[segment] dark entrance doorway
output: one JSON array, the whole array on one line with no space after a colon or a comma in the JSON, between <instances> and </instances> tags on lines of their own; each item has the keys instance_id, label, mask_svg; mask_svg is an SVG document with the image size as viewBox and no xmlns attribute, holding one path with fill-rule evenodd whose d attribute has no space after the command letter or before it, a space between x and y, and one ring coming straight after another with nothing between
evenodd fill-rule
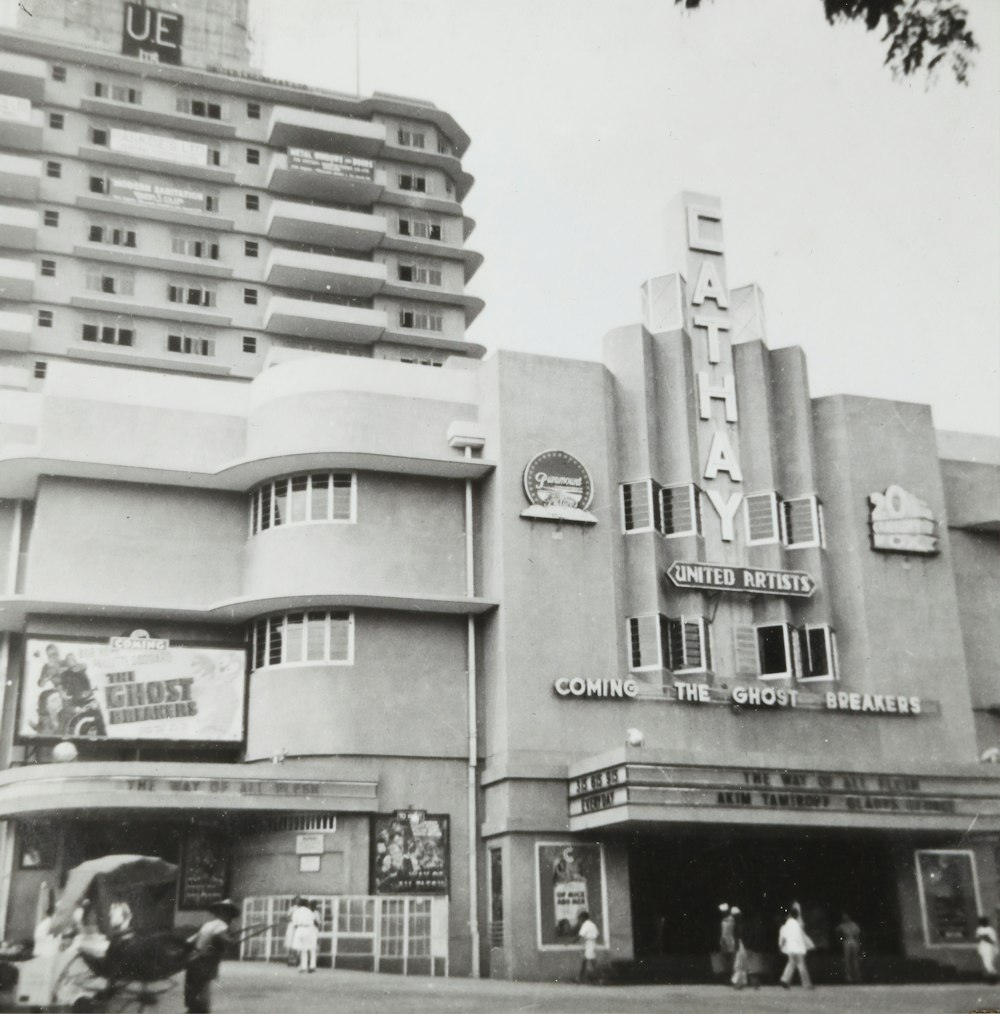
<instances>
[{"instance_id":1,"label":"dark entrance doorway","mask_svg":"<svg viewBox=\"0 0 1000 1014\"><path fill-rule=\"evenodd\" d=\"M809 932L817 947L811 962L820 969L837 964L839 951L835 928L845 910L862 928L866 954L885 957L902 955L902 937L892 857L886 838L848 835L829 830L780 831L717 827L709 834L701 830L641 831L629 837L630 886L636 959L648 977L695 981L712 978L710 955L718 950L721 903L739 906L750 946L779 962L777 939L784 909L798 900Z\"/></svg>"}]
</instances>

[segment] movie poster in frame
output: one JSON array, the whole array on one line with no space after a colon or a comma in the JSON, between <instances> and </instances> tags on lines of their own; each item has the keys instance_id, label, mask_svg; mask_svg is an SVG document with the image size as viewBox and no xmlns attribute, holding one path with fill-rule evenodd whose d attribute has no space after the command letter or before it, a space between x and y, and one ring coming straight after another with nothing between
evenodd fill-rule
<instances>
[{"instance_id":1,"label":"movie poster in frame","mask_svg":"<svg viewBox=\"0 0 1000 1014\"><path fill-rule=\"evenodd\" d=\"M970 850L939 849L935 850L915 850L916 873L925 940L928 947L957 946L974 946L978 917L981 910L979 888L974 853Z\"/></svg>"},{"instance_id":2,"label":"movie poster in frame","mask_svg":"<svg viewBox=\"0 0 1000 1014\"><path fill-rule=\"evenodd\" d=\"M194 827L188 829L184 838L180 890L178 907L182 910L205 910L208 906L226 898L228 892L230 843L221 831L210 828Z\"/></svg>"},{"instance_id":3,"label":"movie poster in frame","mask_svg":"<svg viewBox=\"0 0 1000 1014\"><path fill-rule=\"evenodd\" d=\"M449 818L447 814L431 814L421 810L400 810L393 813L373 815L371 830L371 890L375 895L448 895L450 879Z\"/></svg>"},{"instance_id":4,"label":"movie poster in frame","mask_svg":"<svg viewBox=\"0 0 1000 1014\"><path fill-rule=\"evenodd\" d=\"M536 887L537 945L540 950L579 949L578 934L581 913L586 911L601 932L598 947L608 946L606 911L607 903L605 864L603 848L599 843L561 842L536 842Z\"/></svg>"}]
</instances>

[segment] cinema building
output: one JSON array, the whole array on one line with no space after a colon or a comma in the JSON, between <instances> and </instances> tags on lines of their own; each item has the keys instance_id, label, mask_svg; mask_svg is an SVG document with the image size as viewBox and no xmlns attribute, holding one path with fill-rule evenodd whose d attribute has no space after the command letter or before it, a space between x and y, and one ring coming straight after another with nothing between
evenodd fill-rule
<instances>
[{"instance_id":1,"label":"cinema building","mask_svg":"<svg viewBox=\"0 0 1000 1014\"><path fill-rule=\"evenodd\" d=\"M760 290L728 281L720 201L685 193L667 229L678 256L641 288L641 322L608 334L601 363L480 349L462 330L480 304L462 288L479 259L464 248L464 133L434 106L381 96L360 99L8 32L1 81L18 127L2 126L6 221L0 351L0 766L3 935L30 935L39 891L84 859L114 851L156 854L180 866L175 922L185 925L223 894L240 899L246 923L278 922L295 893L321 902L321 964L412 973L562 980L578 968L574 921L585 906L601 928L602 956L625 976L709 978L720 903L739 904L763 951L773 953L780 906L800 902L822 977L842 910L861 923L873 977L939 977L975 969L974 921L1000 901L1000 687L996 667L1000 441L936 431L927 406L845 396L811 398L802 350L768 348ZM146 154L94 142L98 119L108 130L161 135L155 150L222 143L223 165L203 167ZM196 93L221 115L203 132L173 98ZM142 198L162 186L218 200L198 210ZM245 945L245 959L283 958L280 929ZM128 270L133 287L95 293L89 274ZM128 169L129 189L94 196L88 180ZM194 279L218 289L215 305L171 298ZM102 80L142 95L96 96ZM245 146L258 150L260 162L232 167ZM175 328L208 345L170 343ZM172 237L205 234L180 252ZM401 185L421 174L433 193Z\"/></svg>"}]
</instances>

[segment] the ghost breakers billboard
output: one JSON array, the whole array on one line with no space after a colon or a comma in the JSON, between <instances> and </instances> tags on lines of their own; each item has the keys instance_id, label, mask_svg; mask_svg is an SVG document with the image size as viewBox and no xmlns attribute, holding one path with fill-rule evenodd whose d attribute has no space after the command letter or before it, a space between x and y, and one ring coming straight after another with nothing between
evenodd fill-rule
<instances>
[{"instance_id":1,"label":"the ghost breakers billboard","mask_svg":"<svg viewBox=\"0 0 1000 1014\"><path fill-rule=\"evenodd\" d=\"M168 640L152 638L139 630L130 637L117 637L103 643L30 638L26 644L25 677L22 685L19 733L24 738L54 738L239 742L243 736L245 652L241 650L171 646Z\"/></svg>"}]
</instances>

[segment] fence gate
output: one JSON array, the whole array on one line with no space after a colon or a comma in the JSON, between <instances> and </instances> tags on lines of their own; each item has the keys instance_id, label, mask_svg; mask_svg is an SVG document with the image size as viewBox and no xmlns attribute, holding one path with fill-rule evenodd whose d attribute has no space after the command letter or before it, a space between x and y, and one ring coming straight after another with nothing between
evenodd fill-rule
<instances>
[{"instance_id":1,"label":"fence gate","mask_svg":"<svg viewBox=\"0 0 1000 1014\"><path fill-rule=\"evenodd\" d=\"M309 902L315 901L320 915L318 962L328 967L403 974L448 976L448 902L446 898L418 896L303 896ZM243 903L243 926L247 931L257 926L263 930L241 942L240 960L287 961L286 934L293 895L246 897Z\"/></svg>"}]
</instances>

